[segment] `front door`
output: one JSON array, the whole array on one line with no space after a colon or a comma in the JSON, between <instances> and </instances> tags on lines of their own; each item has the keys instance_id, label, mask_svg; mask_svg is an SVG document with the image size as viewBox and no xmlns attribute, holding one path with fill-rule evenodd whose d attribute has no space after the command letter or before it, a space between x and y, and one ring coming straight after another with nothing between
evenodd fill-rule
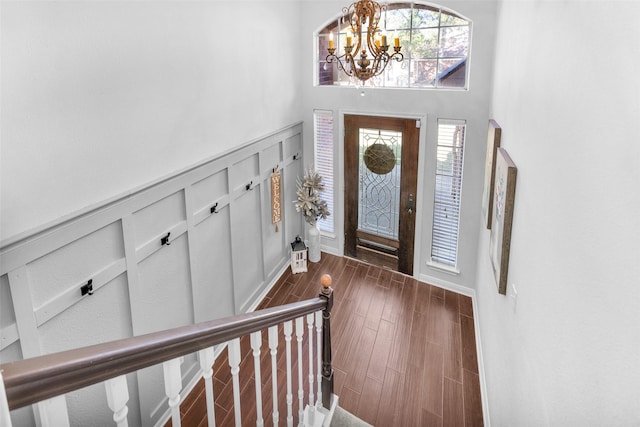
<instances>
[{"instance_id":1,"label":"front door","mask_svg":"<svg viewBox=\"0 0 640 427\"><path fill-rule=\"evenodd\" d=\"M419 130L415 119L345 115L345 172L345 255L411 275L413 270L419 135Z\"/></svg>"}]
</instances>

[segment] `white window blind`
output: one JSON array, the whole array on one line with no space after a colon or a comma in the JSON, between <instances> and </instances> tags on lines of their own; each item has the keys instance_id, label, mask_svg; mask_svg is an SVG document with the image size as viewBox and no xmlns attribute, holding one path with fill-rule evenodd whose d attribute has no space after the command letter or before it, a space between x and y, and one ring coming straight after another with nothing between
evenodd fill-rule
<instances>
[{"instance_id":1,"label":"white window blind","mask_svg":"<svg viewBox=\"0 0 640 427\"><path fill-rule=\"evenodd\" d=\"M458 120L444 120L438 119L437 163L435 181L431 258L433 262L440 263L455 267L457 262L461 192L463 165L463 157L465 133L466 126L464 121Z\"/></svg>"},{"instance_id":2,"label":"white window blind","mask_svg":"<svg viewBox=\"0 0 640 427\"><path fill-rule=\"evenodd\" d=\"M330 214L327 218L318 220L318 225L319 229L330 234L334 232L334 183L333 179L334 171L334 166L333 162L334 154L334 136L333 111L318 110L314 110L314 132L315 154L315 167L317 171L323 178L324 189L321 193L322 200L326 201Z\"/></svg>"}]
</instances>

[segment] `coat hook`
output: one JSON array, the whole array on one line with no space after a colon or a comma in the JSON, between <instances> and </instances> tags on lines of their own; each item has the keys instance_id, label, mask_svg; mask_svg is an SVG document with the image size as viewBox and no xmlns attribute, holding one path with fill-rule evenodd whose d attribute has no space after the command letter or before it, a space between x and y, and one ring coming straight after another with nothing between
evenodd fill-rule
<instances>
[{"instance_id":1,"label":"coat hook","mask_svg":"<svg viewBox=\"0 0 640 427\"><path fill-rule=\"evenodd\" d=\"M218 202L216 202L210 209L210 213L218 213L217 209L218 205Z\"/></svg>"},{"instance_id":2,"label":"coat hook","mask_svg":"<svg viewBox=\"0 0 640 427\"><path fill-rule=\"evenodd\" d=\"M167 234L167 235L161 238L161 245L170 245L169 239L170 233L169 231Z\"/></svg>"},{"instance_id":3,"label":"coat hook","mask_svg":"<svg viewBox=\"0 0 640 427\"><path fill-rule=\"evenodd\" d=\"M253 186L253 181L252 181L248 184L247 184L245 188L247 189L245 190L253 190L252 184Z\"/></svg>"},{"instance_id":4,"label":"coat hook","mask_svg":"<svg viewBox=\"0 0 640 427\"><path fill-rule=\"evenodd\" d=\"M273 172L274 174L278 171L279 167L278 163L272 170L272 174Z\"/></svg>"},{"instance_id":5,"label":"coat hook","mask_svg":"<svg viewBox=\"0 0 640 427\"><path fill-rule=\"evenodd\" d=\"M93 295L93 290L92 279L89 279L87 283L80 288L81 292L82 297L83 296L87 294L89 295Z\"/></svg>"},{"instance_id":6,"label":"coat hook","mask_svg":"<svg viewBox=\"0 0 640 427\"><path fill-rule=\"evenodd\" d=\"M299 153L295 153L297 154L293 155L293 160L298 160L300 157Z\"/></svg>"}]
</instances>

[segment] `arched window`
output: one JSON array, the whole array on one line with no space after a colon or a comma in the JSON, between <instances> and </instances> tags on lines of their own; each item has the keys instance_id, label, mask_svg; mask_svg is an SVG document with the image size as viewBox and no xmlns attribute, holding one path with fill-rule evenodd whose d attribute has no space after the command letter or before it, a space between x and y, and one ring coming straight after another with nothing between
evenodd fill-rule
<instances>
[{"instance_id":1,"label":"arched window","mask_svg":"<svg viewBox=\"0 0 640 427\"><path fill-rule=\"evenodd\" d=\"M415 88L467 88L469 51L471 40L471 22L454 12L436 5L408 2L387 4L380 20L380 28L390 36L399 37L404 57L402 62L391 61L382 75L372 79L372 85L380 87ZM336 63L326 63L329 35L333 32L336 42L336 56L344 53L347 33L350 29L349 20L342 16L319 31L317 39L318 59L316 85L346 85L350 83L349 77L337 68Z\"/></svg>"}]
</instances>

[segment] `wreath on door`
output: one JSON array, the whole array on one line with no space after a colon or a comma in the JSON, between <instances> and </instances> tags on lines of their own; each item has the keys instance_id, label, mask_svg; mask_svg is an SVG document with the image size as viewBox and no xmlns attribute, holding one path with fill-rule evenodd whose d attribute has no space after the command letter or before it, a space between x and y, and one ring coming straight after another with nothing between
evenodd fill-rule
<instances>
[{"instance_id":1,"label":"wreath on door","mask_svg":"<svg viewBox=\"0 0 640 427\"><path fill-rule=\"evenodd\" d=\"M392 149L387 144L376 142L368 147L365 151L363 156L364 162L368 169L379 175L383 175L387 174L393 170L396 164L396 157Z\"/></svg>"}]
</instances>

